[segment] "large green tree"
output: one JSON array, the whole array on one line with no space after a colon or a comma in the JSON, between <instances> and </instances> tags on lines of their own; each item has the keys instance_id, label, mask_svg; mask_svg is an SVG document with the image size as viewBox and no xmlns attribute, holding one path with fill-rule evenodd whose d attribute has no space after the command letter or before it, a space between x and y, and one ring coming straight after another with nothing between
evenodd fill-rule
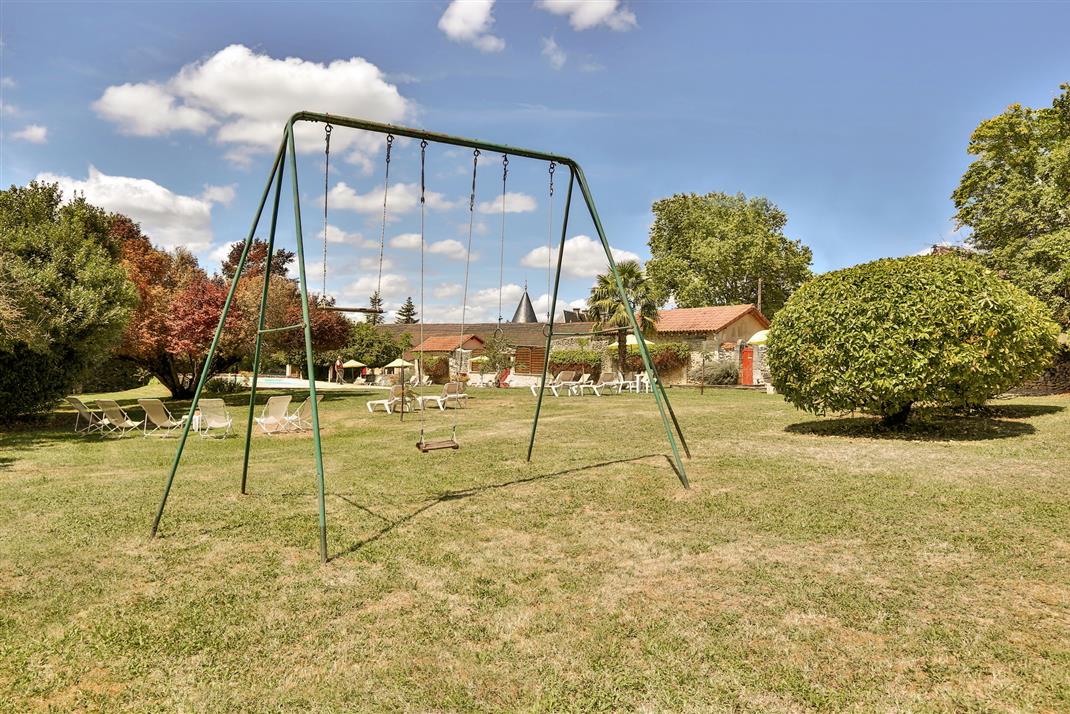
<instances>
[{"instance_id":1,"label":"large green tree","mask_svg":"<svg viewBox=\"0 0 1070 714\"><path fill-rule=\"evenodd\" d=\"M58 185L35 183L0 191L0 386L0 422L43 411L67 394L87 370L101 362L120 336L138 298L120 263L121 245L109 232L113 217L78 197L65 204Z\"/></svg>"},{"instance_id":2,"label":"large green tree","mask_svg":"<svg viewBox=\"0 0 1070 714\"><path fill-rule=\"evenodd\" d=\"M596 329L617 329L618 368L625 369L627 357L627 335L631 325L628 313L629 304L643 335L653 334L657 319L657 301L653 283L647 279L641 266L636 260L617 262L617 269L623 285L627 301L622 299L612 272L599 275L588 298L588 315L596 325Z\"/></svg>"},{"instance_id":3,"label":"large green tree","mask_svg":"<svg viewBox=\"0 0 1070 714\"><path fill-rule=\"evenodd\" d=\"M1064 84L1051 106L1037 109L1014 104L998 116L982 121L971 136L967 152L977 157L966 170L952 196L957 209L956 220L959 226L970 228L969 243L980 252L984 262L1029 292L1045 301L1065 328L1070 322L1070 311L1067 306L1070 268L1070 84Z\"/></svg>"},{"instance_id":4,"label":"large green tree","mask_svg":"<svg viewBox=\"0 0 1070 714\"><path fill-rule=\"evenodd\" d=\"M649 242L652 258L646 265L646 272L660 304L672 298L680 308L743 303L759 304L765 315L772 317L803 282L810 278L811 250L800 242L784 236L787 215L766 198L716 192L705 194L679 194L655 202L652 209L656 218L650 230Z\"/></svg>"}]
</instances>

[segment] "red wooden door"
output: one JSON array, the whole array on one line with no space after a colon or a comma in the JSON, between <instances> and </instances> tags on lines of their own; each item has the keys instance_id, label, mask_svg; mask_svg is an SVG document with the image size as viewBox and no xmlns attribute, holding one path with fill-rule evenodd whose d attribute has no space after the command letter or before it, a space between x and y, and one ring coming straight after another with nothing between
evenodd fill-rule
<instances>
[{"instance_id":1,"label":"red wooden door","mask_svg":"<svg viewBox=\"0 0 1070 714\"><path fill-rule=\"evenodd\" d=\"M753 346L747 346L741 349L740 384L745 385L754 385L753 372Z\"/></svg>"}]
</instances>

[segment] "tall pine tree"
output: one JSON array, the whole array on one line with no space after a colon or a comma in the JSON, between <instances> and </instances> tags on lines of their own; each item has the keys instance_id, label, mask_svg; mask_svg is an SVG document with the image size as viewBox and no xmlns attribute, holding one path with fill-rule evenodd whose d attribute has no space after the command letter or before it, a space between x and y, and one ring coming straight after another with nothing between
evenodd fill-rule
<instances>
[{"instance_id":1,"label":"tall pine tree","mask_svg":"<svg viewBox=\"0 0 1070 714\"><path fill-rule=\"evenodd\" d=\"M372 294L369 300L369 307L375 310L382 310L383 301L378 290ZM384 321L383 313L367 313L365 316L365 322L369 324L376 325L382 324Z\"/></svg>"},{"instance_id":2,"label":"tall pine tree","mask_svg":"<svg viewBox=\"0 0 1070 714\"><path fill-rule=\"evenodd\" d=\"M396 316L395 323L400 324L414 324L418 322L416 308L410 295L406 300L402 307L397 311Z\"/></svg>"}]
</instances>

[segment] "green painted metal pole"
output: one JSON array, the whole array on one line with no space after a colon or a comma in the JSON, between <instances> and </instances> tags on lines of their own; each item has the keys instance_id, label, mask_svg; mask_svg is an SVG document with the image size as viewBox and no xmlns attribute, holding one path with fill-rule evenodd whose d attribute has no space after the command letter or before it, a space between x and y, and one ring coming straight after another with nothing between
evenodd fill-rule
<instances>
[{"instance_id":1,"label":"green painted metal pole","mask_svg":"<svg viewBox=\"0 0 1070 714\"><path fill-rule=\"evenodd\" d=\"M193 416L210 369L236 289L239 279L244 267L254 235L260 219L276 173L279 169L284 154L285 142L278 149L272 169L262 195L251 227L245 241L221 314L220 319L197 384L190 407L189 416L185 421L163 494L151 530L151 537L155 537L175 478L193 420Z\"/></svg>"},{"instance_id":2,"label":"green painted metal pole","mask_svg":"<svg viewBox=\"0 0 1070 714\"><path fill-rule=\"evenodd\" d=\"M653 386L658 379L657 373L651 359L645 342L613 257L610 245L606 236L582 169L577 165L575 169L581 192L585 200L589 212L604 249L622 301L626 305L630 323L642 356L648 378ZM681 483L689 489L689 483L669 418L663 403L668 399L664 392L652 386L652 391L654 395L673 454Z\"/></svg>"},{"instance_id":3,"label":"green painted metal pole","mask_svg":"<svg viewBox=\"0 0 1070 714\"><path fill-rule=\"evenodd\" d=\"M557 262L552 295L551 299L543 367L527 453L527 462L531 461L532 454L546 383L549 359L551 350L554 320L562 266L562 261L568 226L572 193L575 175L574 171L570 166L570 178L567 190Z\"/></svg>"},{"instance_id":4,"label":"green painted metal pole","mask_svg":"<svg viewBox=\"0 0 1070 714\"><path fill-rule=\"evenodd\" d=\"M326 563L328 559L327 546L325 502L325 485L318 406L316 391L310 315L304 253L299 189L293 126L292 120L287 129L288 152L291 165L291 179L294 213L302 313L304 328L306 367L308 373L313 433L314 453L316 462L318 495L321 560Z\"/></svg>"},{"instance_id":5,"label":"green painted metal pole","mask_svg":"<svg viewBox=\"0 0 1070 714\"><path fill-rule=\"evenodd\" d=\"M266 308L269 295L272 259L285 164L284 155L276 171L273 203L264 274L264 281L259 309L258 326L253 357L251 386L241 482L241 494L247 494L247 481L255 413L255 402L258 380L263 335L268 332L290 329L294 326L265 330Z\"/></svg>"}]
</instances>

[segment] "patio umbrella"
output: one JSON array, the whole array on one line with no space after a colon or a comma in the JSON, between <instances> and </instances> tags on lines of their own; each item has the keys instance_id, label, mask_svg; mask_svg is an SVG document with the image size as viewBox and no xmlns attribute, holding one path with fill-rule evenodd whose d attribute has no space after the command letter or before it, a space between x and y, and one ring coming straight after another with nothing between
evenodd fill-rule
<instances>
[{"instance_id":1,"label":"patio umbrella","mask_svg":"<svg viewBox=\"0 0 1070 714\"><path fill-rule=\"evenodd\" d=\"M770 330L766 329L756 333L747 340L747 343L753 345L762 345L767 343L769 331Z\"/></svg>"},{"instance_id":2,"label":"patio umbrella","mask_svg":"<svg viewBox=\"0 0 1070 714\"><path fill-rule=\"evenodd\" d=\"M401 369L412 367L415 365L401 358L398 358L383 367L385 368L403 368Z\"/></svg>"},{"instance_id":3,"label":"patio umbrella","mask_svg":"<svg viewBox=\"0 0 1070 714\"><path fill-rule=\"evenodd\" d=\"M343 368L357 368L364 367L367 366L363 363L354 359L350 359L343 363Z\"/></svg>"},{"instance_id":4,"label":"patio umbrella","mask_svg":"<svg viewBox=\"0 0 1070 714\"><path fill-rule=\"evenodd\" d=\"M402 387L403 400L399 412L400 415L399 420L403 421L405 409L404 395L405 381L405 375L404 371L406 368L415 366L415 365L401 358L398 358L383 367L386 368L399 368L401 371L401 376L399 382Z\"/></svg>"},{"instance_id":5,"label":"patio umbrella","mask_svg":"<svg viewBox=\"0 0 1070 714\"><path fill-rule=\"evenodd\" d=\"M638 342L637 342L634 334L628 334L626 341L627 346L638 346ZM643 338L646 345L653 345L657 343L647 338Z\"/></svg>"}]
</instances>

